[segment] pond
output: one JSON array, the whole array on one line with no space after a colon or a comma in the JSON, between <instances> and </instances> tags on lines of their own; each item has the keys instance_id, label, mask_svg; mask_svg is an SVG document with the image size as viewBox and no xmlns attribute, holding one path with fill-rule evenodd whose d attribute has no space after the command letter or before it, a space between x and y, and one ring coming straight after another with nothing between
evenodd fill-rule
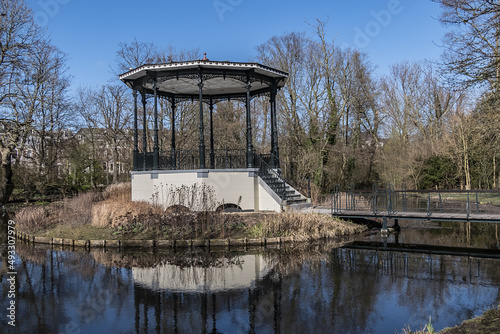
<instances>
[{"instance_id":1,"label":"pond","mask_svg":"<svg viewBox=\"0 0 500 334\"><path fill-rule=\"evenodd\" d=\"M121 252L54 249L16 243L15 327L7 325L10 287L4 236L0 271L2 276L1 329L9 333L317 333L399 333L407 324L418 330L431 319L434 328L439 330L480 314L487 309L500 304L500 256L497 227L492 224L473 224L471 229L460 223L427 224L401 221L402 232L383 240L378 231L357 237L356 241L377 241L489 249L495 258L349 248L350 239L296 244L287 247L235 249L208 252L205 248L177 251L130 250Z\"/></svg>"}]
</instances>

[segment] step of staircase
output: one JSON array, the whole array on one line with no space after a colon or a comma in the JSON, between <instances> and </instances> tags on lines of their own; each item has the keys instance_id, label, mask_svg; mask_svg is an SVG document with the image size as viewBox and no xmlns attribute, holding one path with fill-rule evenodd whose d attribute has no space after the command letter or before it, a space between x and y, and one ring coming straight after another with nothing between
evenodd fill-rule
<instances>
[{"instance_id":1,"label":"step of staircase","mask_svg":"<svg viewBox=\"0 0 500 334\"><path fill-rule=\"evenodd\" d=\"M306 202L295 202L290 204L289 205L287 200L287 205L285 205L283 206L283 210L288 212L289 211L299 211L309 207L310 207L314 206L306 199Z\"/></svg>"},{"instance_id":2,"label":"step of staircase","mask_svg":"<svg viewBox=\"0 0 500 334\"><path fill-rule=\"evenodd\" d=\"M296 193L292 193L294 194L286 195L286 197L287 201L294 200L300 200L302 197L302 195Z\"/></svg>"},{"instance_id":3,"label":"step of staircase","mask_svg":"<svg viewBox=\"0 0 500 334\"><path fill-rule=\"evenodd\" d=\"M306 198L295 189L288 184L279 176L270 172L260 174L261 179L279 196L282 194L284 198L283 203L283 210L299 210L303 208L311 206L310 199Z\"/></svg>"},{"instance_id":4,"label":"step of staircase","mask_svg":"<svg viewBox=\"0 0 500 334\"><path fill-rule=\"evenodd\" d=\"M292 204L296 204L305 203L309 200L307 198L299 197L300 196L292 198L287 198L286 203L287 205Z\"/></svg>"}]
</instances>

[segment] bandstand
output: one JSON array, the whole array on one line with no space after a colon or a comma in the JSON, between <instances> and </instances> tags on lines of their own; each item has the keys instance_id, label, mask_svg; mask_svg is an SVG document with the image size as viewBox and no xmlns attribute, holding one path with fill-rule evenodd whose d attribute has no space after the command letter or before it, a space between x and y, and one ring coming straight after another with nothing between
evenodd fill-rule
<instances>
[{"instance_id":1,"label":"bandstand","mask_svg":"<svg viewBox=\"0 0 500 334\"><path fill-rule=\"evenodd\" d=\"M278 143L276 96L279 89L283 87L288 76L285 72L256 63L246 63L223 61L211 61L205 57L200 60L143 65L120 75L120 79L133 90L134 104L134 139L132 185L132 200L137 201L153 201L155 191L161 186L190 186L194 184L204 184L213 188L217 202L222 203L227 207L236 207L244 211L280 211L291 205L301 205L310 201L287 183L281 174ZM182 101L189 101L199 104L199 131L198 150L185 150L176 148L176 133L175 122L171 122L170 150L161 151L159 145L158 112L158 101L161 97L169 102L173 120L175 118L176 104ZM246 129L246 149L214 149L213 111L216 103L229 100L238 100L245 103ZM254 150L252 138L251 98L265 95L270 99L270 130L271 153L259 154ZM153 148L148 153L146 102L148 97L153 98ZM140 147L138 115L142 111L142 144ZM209 133L209 148L205 143L205 132ZM209 120L208 129L204 123L205 116ZM141 97L141 108L138 107L138 97Z\"/></svg>"}]
</instances>

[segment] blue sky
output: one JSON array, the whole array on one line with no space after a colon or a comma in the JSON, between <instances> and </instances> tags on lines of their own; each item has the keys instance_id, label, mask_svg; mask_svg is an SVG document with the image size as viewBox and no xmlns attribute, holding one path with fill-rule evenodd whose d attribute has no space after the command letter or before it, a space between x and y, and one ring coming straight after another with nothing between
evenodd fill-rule
<instances>
[{"instance_id":1,"label":"blue sky","mask_svg":"<svg viewBox=\"0 0 500 334\"><path fill-rule=\"evenodd\" d=\"M376 74L381 75L387 73L390 65L407 60L438 60L442 50L439 45L446 31L436 19L440 12L439 6L429 0L311 0L306 1L288 0L186 0L182 1L160 0L137 1L125 0L27 0L33 11L38 22L47 28L55 45L68 55L69 74L73 76L73 88L80 86L97 86L116 79L110 68L114 66L116 51L120 42L129 42L136 38L140 41L153 42L161 47L171 45L178 49L200 49L200 59L205 51L211 60L247 61L256 55L256 47L274 36L294 31L305 32L313 37L313 29L306 22L315 22L316 18L329 20L326 30L328 40L335 38L336 44L358 48L367 53L372 63L377 66Z\"/></svg>"}]
</instances>

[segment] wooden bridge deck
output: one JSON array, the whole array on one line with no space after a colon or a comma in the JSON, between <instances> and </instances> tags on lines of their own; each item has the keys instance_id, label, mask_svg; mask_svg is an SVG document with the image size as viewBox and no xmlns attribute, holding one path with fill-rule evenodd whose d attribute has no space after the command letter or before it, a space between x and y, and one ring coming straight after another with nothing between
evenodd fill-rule
<instances>
[{"instance_id":1,"label":"wooden bridge deck","mask_svg":"<svg viewBox=\"0 0 500 334\"><path fill-rule=\"evenodd\" d=\"M379 211L375 213L373 211L353 210L354 211L346 210L342 210L337 212L332 212L333 215L341 218L377 218L400 219L412 219L438 221L460 221L481 222L500 223L500 214L496 213L469 213L471 214L463 213L441 213L433 212L429 214L426 212L413 212L409 211L395 212Z\"/></svg>"}]
</instances>

